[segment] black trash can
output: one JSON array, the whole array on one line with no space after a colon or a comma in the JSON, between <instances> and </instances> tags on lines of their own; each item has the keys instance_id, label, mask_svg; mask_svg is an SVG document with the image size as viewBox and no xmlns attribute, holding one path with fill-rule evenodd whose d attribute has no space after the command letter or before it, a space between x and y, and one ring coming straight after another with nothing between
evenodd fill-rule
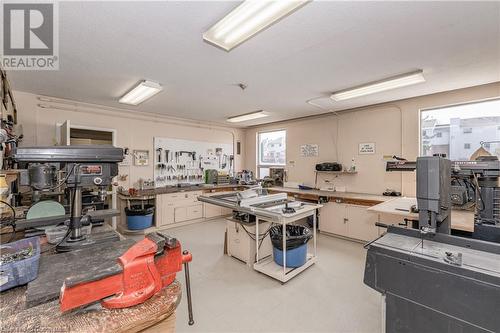
<instances>
[{"instance_id":1,"label":"black trash can","mask_svg":"<svg viewBox=\"0 0 500 333\"><path fill-rule=\"evenodd\" d=\"M286 225L286 230L285 234L286 238L286 267L299 267L306 263L307 257L307 243L313 236L311 230L305 226L297 225ZM278 265L283 266L283 229L282 225L276 225L270 228L270 236L273 246L273 254L274 260Z\"/></svg>"},{"instance_id":2,"label":"black trash can","mask_svg":"<svg viewBox=\"0 0 500 333\"><path fill-rule=\"evenodd\" d=\"M125 209L125 213L127 217L127 226L129 230L142 230L151 227L153 223L154 207L153 205L132 205L130 208L126 207Z\"/></svg>"}]
</instances>

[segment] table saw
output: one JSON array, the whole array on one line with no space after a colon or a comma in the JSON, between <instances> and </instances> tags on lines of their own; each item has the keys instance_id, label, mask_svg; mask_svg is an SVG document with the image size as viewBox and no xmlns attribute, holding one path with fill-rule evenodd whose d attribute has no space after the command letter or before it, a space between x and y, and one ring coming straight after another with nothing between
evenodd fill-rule
<instances>
[{"instance_id":1,"label":"table saw","mask_svg":"<svg viewBox=\"0 0 500 333\"><path fill-rule=\"evenodd\" d=\"M259 255L259 237L255 238L256 246L256 261L253 266L255 270L274 278L282 282L286 282L306 269L316 262L317 248L316 226L317 222L317 211L322 205L292 200L289 200L286 193L272 194L268 194L266 190L258 187L243 191L210 196L204 195L197 197L200 201L219 206L231 209L235 212L251 215L255 218L255 234L259 236L259 221L262 220L277 224L281 224L284 230L286 225L300 220L305 218L312 217L313 223L313 240L312 251L308 252L306 263L300 267L293 268L278 265L274 262L272 257L261 258ZM286 237L283 237L283 262L286 262Z\"/></svg>"}]
</instances>

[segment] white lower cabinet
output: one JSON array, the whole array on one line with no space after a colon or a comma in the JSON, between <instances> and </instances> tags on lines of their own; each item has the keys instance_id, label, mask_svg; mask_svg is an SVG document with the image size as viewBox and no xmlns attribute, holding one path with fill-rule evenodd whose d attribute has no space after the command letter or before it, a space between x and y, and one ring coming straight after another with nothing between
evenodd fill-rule
<instances>
[{"instance_id":1,"label":"white lower cabinet","mask_svg":"<svg viewBox=\"0 0 500 333\"><path fill-rule=\"evenodd\" d=\"M204 217L207 218L211 218L218 217L222 215L222 207L206 203L204 203Z\"/></svg>"},{"instance_id":2,"label":"white lower cabinet","mask_svg":"<svg viewBox=\"0 0 500 333\"><path fill-rule=\"evenodd\" d=\"M378 216L375 212L368 211L366 206L347 205L348 227L348 233L350 238L366 241L372 240L378 237L378 227L374 224L378 221Z\"/></svg>"},{"instance_id":3,"label":"white lower cabinet","mask_svg":"<svg viewBox=\"0 0 500 333\"><path fill-rule=\"evenodd\" d=\"M186 206L187 214L187 220L191 220L204 218L203 217L203 204L200 203L200 204L195 205L187 207Z\"/></svg>"},{"instance_id":4,"label":"white lower cabinet","mask_svg":"<svg viewBox=\"0 0 500 333\"><path fill-rule=\"evenodd\" d=\"M192 192L182 192L156 195L156 203L155 207L156 225L158 227L167 226L172 224L205 218L212 218L230 214L232 210L213 205L201 203L196 198L203 193L200 191L194 191Z\"/></svg>"},{"instance_id":5,"label":"white lower cabinet","mask_svg":"<svg viewBox=\"0 0 500 333\"><path fill-rule=\"evenodd\" d=\"M347 213L345 204L330 202L325 204L320 210L320 220L319 229L322 231L347 237L348 231L347 219L346 217Z\"/></svg>"},{"instance_id":6,"label":"white lower cabinet","mask_svg":"<svg viewBox=\"0 0 500 333\"><path fill-rule=\"evenodd\" d=\"M378 219L378 215L367 210L368 207L334 202L328 202L320 209L320 221L319 228L321 231L354 239L365 241L369 241L378 237L379 229L375 224Z\"/></svg>"},{"instance_id":7,"label":"white lower cabinet","mask_svg":"<svg viewBox=\"0 0 500 333\"><path fill-rule=\"evenodd\" d=\"M174 219L175 223L187 221L188 220L187 207L176 207L175 210L174 215Z\"/></svg>"}]
</instances>

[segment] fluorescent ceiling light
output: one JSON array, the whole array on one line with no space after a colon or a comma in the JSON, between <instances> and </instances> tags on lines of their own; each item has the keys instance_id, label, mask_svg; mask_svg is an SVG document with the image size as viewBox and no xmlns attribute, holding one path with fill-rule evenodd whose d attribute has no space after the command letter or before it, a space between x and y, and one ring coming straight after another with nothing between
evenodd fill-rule
<instances>
[{"instance_id":1,"label":"fluorescent ceiling light","mask_svg":"<svg viewBox=\"0 0 500 333\"><path fill-rule=\"evenodd\" d=\"M404 74L382 80L375 82L370 83L360 86L348 89L333 93L330 97L335 101L340 101L353 98L402 87L420 83L425 81L422 69L414 72Z\"/></svg>"},{"instance_id":2,"label":"fluorescent ceiling light","mask_svg":"<svg viewBox=\"0 0 500 333\"><path fill-rule=\"evenodd\" d=\"M141 103L150 98L158 93L164 88L158 83L151 81L144 80L123 96L119 99L119 103L127 104L132 105L137 105Z\"/></svg>"},{"instance_id":3,"label":"fluorescent ceiling light","mask_svg":"<svg viewBox=\"0 0 500 333\"><path fill-rule=\"evenodd\" d=\"M256 119L266 117L269 115L263 112L263 110L258 110L260 111L257 111L241 115L227 118L227 121L230 122L241 122Z\"/></svg>"},{"instance_id":4,"label":"fluorescent ceiling light","mask_svg":"<svg viewBox=\"0 0 500 333\"><path fill-rule=\"evenodd\" d=\"M284 17L309 2L311 0L276 0L272 1L266 0L246 0L214 25L207 31L203 35L203 39L208 42L220 47L228 52L233 48Z\"/></svg>"}]
</instances>

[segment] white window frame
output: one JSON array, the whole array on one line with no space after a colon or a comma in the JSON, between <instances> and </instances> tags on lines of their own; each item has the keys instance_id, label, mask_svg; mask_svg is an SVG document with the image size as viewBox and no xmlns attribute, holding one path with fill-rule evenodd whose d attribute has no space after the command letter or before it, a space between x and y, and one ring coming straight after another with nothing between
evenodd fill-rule
<instances>
[{"instance_id":1,"label":"white window frame","mask_svg":"<svg viewBox=\"0 0 500 333\"><path fill-rule=\"evenodd\" d=\"M270 130L258 131L256 134L256 172L257 176L259 179L261 178L260 171L261 168L269 168L267 169L274 168L285 169L286 165L287 157L287 151L288 147L287 140L287 130L285 129L272 129L274 130ZM260 164L260 139L259 141L260 134L267 133L275 132L279 132L284 130L285 134L285 163L283 164Z\"/></svg>"},{"instance_id":2,"label":"white window frame","mask_svg":"<svg viewBox=\"0 0 500 333\"><path fill-rule=\"evenodd\" d=\"M500 100L500 96L496 96L496 97L487 98L469 101L467 102L463 102L447 104L419 109L418 112L418 156L422 156L422 112L434 110L439 109L443 109L449 107L461 106L466 105L497 100ZM500 131L500 126L499 129Z\"/></svg>"}]
</instances>

